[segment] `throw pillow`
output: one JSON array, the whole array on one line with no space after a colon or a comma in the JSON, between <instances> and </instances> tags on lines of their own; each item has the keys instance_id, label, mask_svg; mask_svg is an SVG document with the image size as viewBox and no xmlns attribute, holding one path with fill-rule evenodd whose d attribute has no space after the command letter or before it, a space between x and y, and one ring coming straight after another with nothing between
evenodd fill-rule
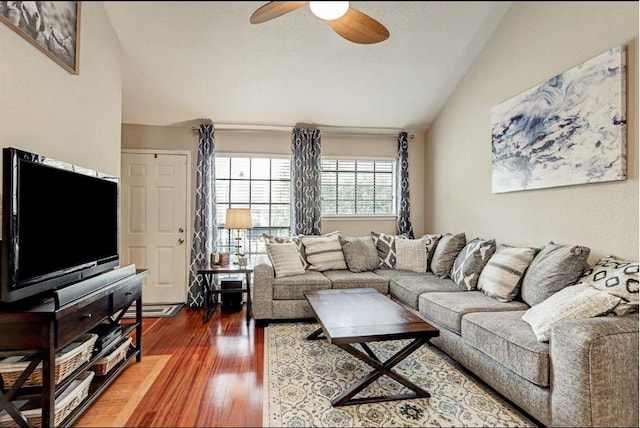
<instances>
[{"instance_id":1,"label":"throw pillow","mask_svg":"<svg viewBox=\"0 0 640 428\"><path fill-rule=\"evenodd\" d=\"M359 273L359 272L374 271L378 266L378 257L375 245L371 236L366 236L362 237L340 237L340 242L348 269L352 272Z\"/></svg>"},{"instance_id":2,"label":"throw pillow","mask_svg":"<svg viewBox=\"0 0 640 428\"><path fill-rule=\"evenodd\" d=\"M425 273L427 268L427 240L423 239L407 239L395 237L396 261L395 269L412 271L420 273Z\"/></svg>"},{"instance_id":3,"label":"throw pillow","mask_svg":"<svg viewBox=\"0 0 640 428\"><path fill-rule=\"evenodd\" d=\"M502 302L509 302L513 300L518 293L521 282L525 272L528 267L537 253L537 249L525 247L526 248L520 248L502 245L497 245L495 253L491 257L482 271L478 280L477 289L482 291L489 296L494 298Z\"/></svg>"},{"instance_id":4,"label":"throw pillow","mask_svg":"<svg viewBox=\"0 0 640 428\"><path fill-rule=\"evenodd\" d=\"M434 253L437 245L439 241L442 237L442 234L426 234L420 239L425 239L427 242L427 267L429 267Z\"/></svg>"},{"instance_id":5,"label":"throw pillow","mask_svg":"<svg viewBox=\"0 0 640 428\"><path fill-rule=\"evenodd\" d=\"M469 291L477 289L478 279L483 269L496 250L496 243L494 239L488 240L481 240L476 238L467 244L460 252L457 256L451 271L451 279L458 285Z\"/></svg>"},{"instance_id":6,"label":"throw pillow","mask_svg":"<svg viewBox=\"0 0 640 428\"><path fill-rule=\"evenodd\" d=\"M543 301L565 287L576 283L584 271L590 251L588 247L578 246L566 246L555 244L551 242L538 253L531 263L524 276L521 288L522 300L530 306L534 306Z\"/></svg>"},{"instance_id":7,"label":"throw pillow","mask_svg":"<svg viewBox=\"0 0 640 428\"><path fill-rule=\"evenodd\" d=\"M301 261L305 270L309 268L309 264L306 259L305 251L304 247L300 238L302 234L292 238L284 237L278 237L270 235L263 233L265 244L272 243L272 244L293 242L296 246L298 250Z\"/></svg>"},{"instance_id":8,"label":"throw pillow","mask_svg":"<svg viewBox=\"0 0 640 428\"><path fill-rule=\"evenodd\" d=\"M371 235L375 243L379 259L379 268L384 269L394 269L396 262L395 237L397 236L408 239L408 234L394 235L372 231Z\"/></svg>"},{"instance_id":9,"label":"throw pillow","mask_svg":"<svg viewBox=\"0 0 640 428\"><path fill-rule=\"evenodd\" d=\"M614 256L600 258L594 265L585 270L580 281L586 283L595 288L613 295L622 298L622 302L614 310L615 315L623 315L635 312L638 312L639 302L638 296L639 290L639 263L620 259Z\"/></svg>"},{"instance_id":10,"label":"throw pillow","mask_svg":"<svg viewBox=\"0 0 640 428\"><path fill-rule=\"evenodd\" d=\"M273 265L276 278L304 274L305 270L300 259L298 249L294 242L289 242L285 243L266 243L268 257L269 257Z\"/></svg>"},{"instance_id":11,"label":"throw pillow","mask_svg":"<svg viewBox=\"0 0 640 428\"><path fill-rule=\"evenodd\" d=\"M571 320L589 318L608 313L620 302L620 298L594 288L584 283L565 287L542 302L532 307L523 314L522 319L530 325L539 341L549 341L552 327L561 320Z\"/></svg>"},{"instance_id":12,"label":"throw pillow","mask_svg":"<svg viewBox=\"0 0 640 428\"><path fill-rule=\"evenodd\" d=\"M431 271L437 276L441 278L447 278L450 274L453 265L459 252L463 249L466 244L466 237L465 233L462 233L454 235L448 233L443 235L437 244L430 265Z\"/></svg>"},{"instance_id":13,"label":"throw pillow","mask_svg":"<svg viewBox=\"0 0 640 428\"><path fill-rule=\"evenodd\" d=\"M347 270L347 268L343 252L339 238L340 234L334 234L330 236L304 236L300 238L303 243L310 270L323 271L337 269Z\"/></svg>"}]
</instances>

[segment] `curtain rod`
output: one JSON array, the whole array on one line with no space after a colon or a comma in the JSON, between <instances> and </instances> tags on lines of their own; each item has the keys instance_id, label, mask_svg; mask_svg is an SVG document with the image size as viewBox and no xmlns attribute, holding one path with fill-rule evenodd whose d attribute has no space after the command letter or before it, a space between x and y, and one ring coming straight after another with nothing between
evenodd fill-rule
<instances>
[{"instance_id":1,"label":"curtain rod","mask_svg":"<svg viewBox=\"0 0 640 428\"><path fill-rule=\"evenodd\" d=\"M293 127L277 126L266 126L240 127L236 125L221 125L217 126L213 125L215 129L221 131L225 131L247 133L266 133L291 134ZM397 137L399 133L363 132L348 132L345 130L333 130L323 127L319 127L322 135L340 136L349 137L372 137L376 138L387 137ZM195 127L191 127L192 131L195 135L199 132L199 128ZM416 137L411 133L407 138L412 139Z\"/></svg>"}]
</instances>

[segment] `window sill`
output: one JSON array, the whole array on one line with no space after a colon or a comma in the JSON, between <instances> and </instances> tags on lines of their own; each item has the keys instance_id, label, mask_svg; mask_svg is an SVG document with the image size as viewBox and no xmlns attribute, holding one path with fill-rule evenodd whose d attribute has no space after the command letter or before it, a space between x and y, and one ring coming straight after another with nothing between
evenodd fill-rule
<instances>
[{"instance_id":1,"label":"window sill","mask_svg":"<svg viewBox=\"0 0 640 428\"><path fill-rule=\"evenodd\" d=\"M335 221L395 221L398 217L395 215L322 215L322 220Z\"/></svg>"}]
</instances>

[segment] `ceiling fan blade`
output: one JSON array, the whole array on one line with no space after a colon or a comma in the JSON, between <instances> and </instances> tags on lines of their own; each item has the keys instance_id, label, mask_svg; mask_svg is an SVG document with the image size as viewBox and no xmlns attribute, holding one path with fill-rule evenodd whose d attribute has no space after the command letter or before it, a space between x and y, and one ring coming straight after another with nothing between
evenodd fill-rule
<instances>
[{"instance_id":1,"label":"ceiling fan blade","mask_svg":"<svg viewBox=\"0 0 640 428\"><path fill-rule=\"evenodd\" d=\"M262 6L253 13L250 18L250 22L253 24L259 24L273 19L297 9L309 3L305 1L272 1Z\"/></svg>"},{"instance_id":2,"label":"ceiling fan blade","mask_svg":"<svg viewBox=\"0 0 640 428\"><path fill-rule=\"evenodd\" d=\"M349 8L343 16L337 19L326 21L334 31L344 38L352 42L362 44L371 44L381 42L385 40L389 37L389 32L381 23L365 14L353 8Z\"/></svg>"}]
</instances>

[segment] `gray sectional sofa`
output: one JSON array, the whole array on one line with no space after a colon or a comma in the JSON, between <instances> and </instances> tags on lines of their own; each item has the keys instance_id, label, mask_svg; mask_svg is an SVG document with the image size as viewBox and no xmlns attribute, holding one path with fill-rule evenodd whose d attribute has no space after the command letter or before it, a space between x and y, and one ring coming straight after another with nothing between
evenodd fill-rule
<instances>
[{"instance_id":1,"label":"gray sectional sofa","mask_svg":"<svg viewBox=\"0 0 640 428\"><path fill-rule=\"evenodd\" d=\"M429 272L421 273L406 270L386 269L355 273L348 270L308 271L301 275L276 278L270 258L261 256L254 265L253 317L258 321L310 318L314 315L304 296L305 290L365 287L372 287L409 308L440 329L440 336L431 342L542 424L549 426L638 426L638 315L608 316L561 322L553 327L549 342L539 342L531 328L521 317L529 307L521 298L504 304L480 291L465 291L449 278L443 279Z\"/></svg>"}]
</instances>

